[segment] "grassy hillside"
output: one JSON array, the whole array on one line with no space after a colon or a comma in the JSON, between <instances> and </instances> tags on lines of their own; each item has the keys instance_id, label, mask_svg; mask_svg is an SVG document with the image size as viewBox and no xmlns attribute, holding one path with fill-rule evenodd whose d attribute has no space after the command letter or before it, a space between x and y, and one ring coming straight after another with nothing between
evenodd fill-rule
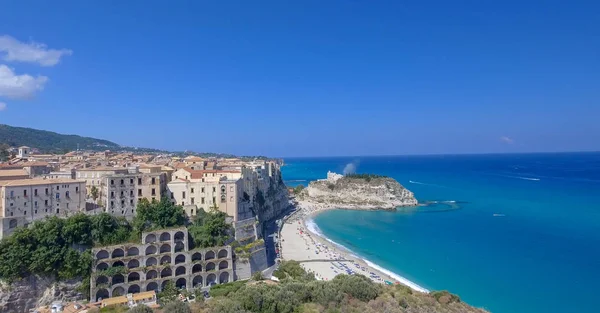
<instances>
[{"instance_id":1,"label":"grassy hillside","mask_svg":"<svg viewBox=\"0 0 600 313\"><path fill-rule=\"evenodd\" d=\"M23 146L27 146L38 149L42 152L62 152L76 150L79 143L79 149L88 150L111 150L120 149L119 145L111 141L87 137L83 137L76 135L66 135L53 132L21 127L16 127L0 124L0 144L6 144L14 147Z\"/></svg>"}]
</instances>

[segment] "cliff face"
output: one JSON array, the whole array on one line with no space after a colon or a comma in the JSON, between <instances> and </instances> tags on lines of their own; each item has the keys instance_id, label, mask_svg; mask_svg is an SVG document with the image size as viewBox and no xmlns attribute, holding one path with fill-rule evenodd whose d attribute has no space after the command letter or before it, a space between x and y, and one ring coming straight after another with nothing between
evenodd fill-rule
<instances>
[{"instance_id":1,"label":"cliff face","mask_svg":"<svg viewBox=\"0 0 600 313\"><path fill-rule=\"evenodd\" d=\"M276 172L278 174L268 178L261 184L259 184L254 198L253 205L256 214L260 223L273 219L290 206L287 188L284 183L280 172Z\"/></svg>"},{"instance_id":2,"label":"cliff face","mask_svg":"<svg viewBox=\"0 0 600 313\"><path fill-rule=\"evenodd\" d=\"M52 279L32 276L14 283L10 286L4 286L0 287L0 313L17 312L29 312L30 309L43 305L48 305L57 300L69 301L82 300L84 296L75 290L81 285L81 281L67 281L57 283Z\"/></svg>"},{"instance_id":3,"label":"cliff face","mask_svg":"<svg viewBox=\"0 0 600 313\"><path fill-rule=\"evenodd\" d=\"M333 173L329 173L326 180L313 181L299 194L299 199L302 200L320 204L327 207L345 208L352 209L393 209L403 206L413 206L417 205L417 201L412 192L405 188L392 178L384 177L367 176L359 177L349 177L343 176Z\"/></svg>"}]
</instances>

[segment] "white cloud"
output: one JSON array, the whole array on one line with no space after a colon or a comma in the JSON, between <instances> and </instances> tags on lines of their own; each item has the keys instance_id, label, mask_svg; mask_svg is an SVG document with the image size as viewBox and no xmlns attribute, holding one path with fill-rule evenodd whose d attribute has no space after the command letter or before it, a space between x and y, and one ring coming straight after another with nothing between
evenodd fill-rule
<instances>
[{"instance_id":1,"label":"white cloud","mask_svg":"<svg viewBox=\"0 0 600 313\"><path fill-rule=\"evenodd\" d=\"M0 38L0 56L2 56L5 61L13 61L37 63L43 66L53 66L59 63L62 56L72 55L72 51L67 49L62 49L58 50L54 49L48 49L47 45L35 42L23 43L12 37L7 35L2 35Z\"/></svg>"},{"instance_id":2,"label":"white cloud","mask_svg":"<svg viewBox=\"0 0 600 313\"><path fill-rule=\"evenodd\" d=\"M6 103L2 102L0 102L0 111L4 111L2 110L6 109L7 106Z\"/></svg>"},{"instance_id":3,"label":"white cloud","mask_svg":"<svg viewBox=\"0 0 600 313\"><path fill-rule=\"evenodd\" d=\"M48 80L48 77L44 76L40 76L34 77L28 74L16 75L12 69L5 65L0 64L0 96L15 99L25 99L33 97L37 91L43 90L45 84Z\"/></svg>"},{"instance_id":4,"label":"white cloud","mask_svg":"<svg viewBox=\"0 0 600 313\"><path fill-rule=\"evenodd\" d=\"M511 138L506 136L501 136L500 139L500 141L505 143L508 144L513 144L514 142L515 141Z\"/></svg>"}]
</instances>

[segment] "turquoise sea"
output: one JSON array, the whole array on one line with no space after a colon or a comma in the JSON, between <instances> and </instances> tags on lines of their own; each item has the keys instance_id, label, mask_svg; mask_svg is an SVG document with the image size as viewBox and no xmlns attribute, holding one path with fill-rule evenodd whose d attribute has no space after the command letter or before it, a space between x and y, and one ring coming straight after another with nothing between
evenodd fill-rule
<instances>
[{"instance_id":1,"label":"turquoise sea","mask_svg":"<svg viewBox=\"0 0 600 313\"><path fill-rule=\"evenodd\" d=\"M355 164L358 173L372 173L390 176L415 193L420 202L437 201L426 207L392 212L376 212L341 210L329 211L317 216L314 221L325 236L360 256L429 290L448 290L459 295L462 299L472 305L485 308L495 313L537 313L600 312L598 301L600 293L600 153L564 153L552 154L362 157L310 158L286 158L282 173L288 185L306 184L311 180L324 178L328 170L340 172L349 164Z\"/></svg>"}]
</instances>

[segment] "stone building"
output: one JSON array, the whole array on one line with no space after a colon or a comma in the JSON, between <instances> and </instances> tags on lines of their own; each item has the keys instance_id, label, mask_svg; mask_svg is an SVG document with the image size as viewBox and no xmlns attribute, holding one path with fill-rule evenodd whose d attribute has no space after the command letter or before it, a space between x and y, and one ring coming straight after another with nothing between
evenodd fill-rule
<instances>
[{"instance_id":1,"label":"stone building","mask_svg":"<svg viewBox=\"0 0 600 313\"><path fill-rule=\"evenodd\" d=\"M91 249L94 259L90 284L91 301L96 301L101 298L105 298L148 291L160 292L168 282L173 282L176 287L189 290L229 282L235 279L231 246L196 249L190 250L188 233L185 227L142 233L142 244L130 244L116 245ZM122 271L110 270L121 266ZM111 271L113 275L107 276Z\"/></svg>"},{"instance_id":2,"label":"stone building","mask_svg":"<svg viewBox=\"0 0 600 313\"><path fill-rule=\"evenodd\" d=\"M43 219L50 216L66 217L75 213L83 211L85 207L85 181L69 179L50 179L36 178L34 179L25 179L6 181L0 181L0 217L1 221L0 226L0 238L9 235L19 226L25 226L34 221Z\"/></svg>"},{"instance_id":3,"label":"stone building","mask_svg":"<svg viewBox=\"0 0 600 313\"><path fill-rule=\"evenodd\" d=\"M135 211L137 204L137 191L139 174L115 174L102 177L101 198L101 203L105 205L105 212L117 216L135 216Z\"/></svg>"}]
</instances>

